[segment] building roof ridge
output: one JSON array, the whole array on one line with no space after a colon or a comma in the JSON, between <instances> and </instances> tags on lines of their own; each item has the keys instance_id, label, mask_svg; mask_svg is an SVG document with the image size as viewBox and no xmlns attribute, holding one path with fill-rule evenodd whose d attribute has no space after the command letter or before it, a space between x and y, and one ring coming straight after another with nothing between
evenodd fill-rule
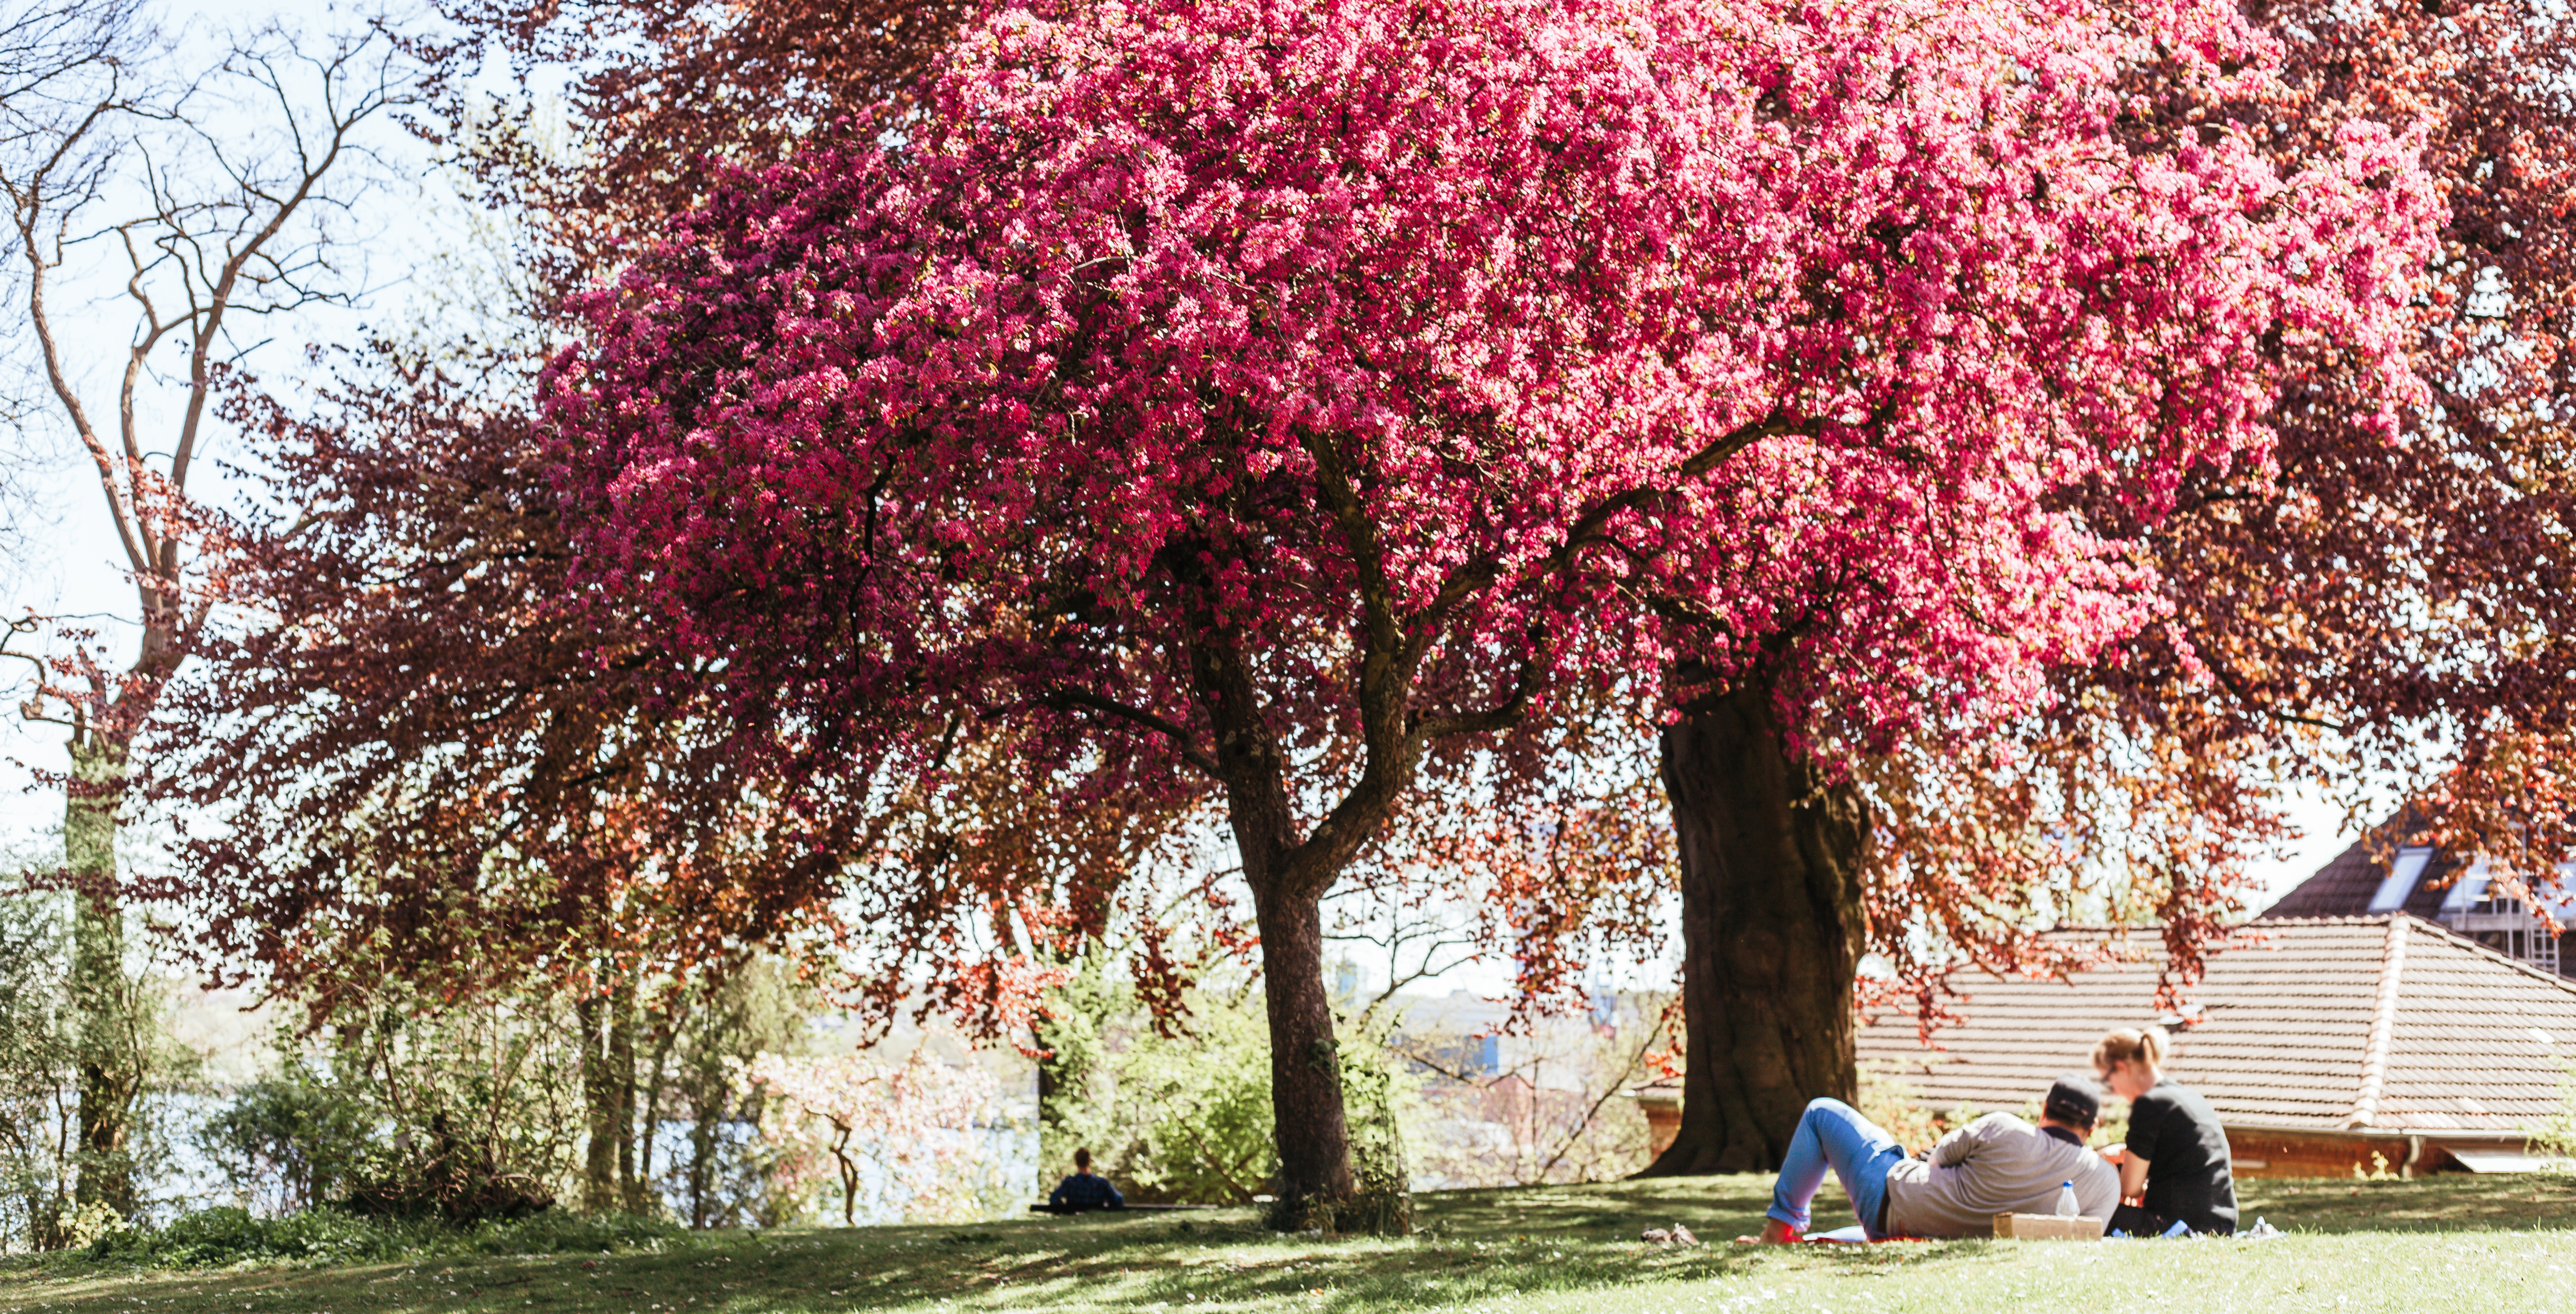
<instances>
[{"instance_id":1,"label":"building roof ridge","mask_svg":"<svg viewBox=\"0 0 2576 1314\"><path fill-rule=\"evenodd\" d=\"M2262 923L2210 959L2210 974L2191 991L2206 1007L2190 1033L2178 1032L2172 1071L2201 1090L2227 1125L2345 1138L2415 1135L2505 1145L2562 1102L2563 1058L2576 1032L2576 987L2418 911ZM1889 1066L1920 1108L2017 1107L2107 1027L2139 1025L2155 1015L2153 966L2118 962L2076 967L2067 985L1963 972L1949 1005L1958 1012L1930 1047L1920 1042L1910 1009L1881 1016L1857 1037L1864 1061Z\"/></svg>"},{"instance_id":2,"label":"building roof ridge","mask_svg":"<svg viewBox=\"0 0 2576 1314\"><path fill-rule=\"evenodd\" d=\"M2283 916L2257 915L2224 927L2227 938L2259 935L2281 927L2368 925L2383 925L2393 913L2382 912L2305 916ZM2050 936L2109 936L2124 941L2134 938L2151 942L2161 934L2161 924L2152 922L2122 923L2059 922L2040 934Z\"/></svg>"},{"instance_id":3,"label":"building roof ridge","mask_svg":"<svg viewBox=\"0 0 2576 1314\"><path fill-rule=\"evenodd\" d=\"M2400 913L2387 916L2388 928L2381 956L2377 996L2364 1050L2362 1069L2353 1107L2342 1124L2345 1129L2368 1127L2375 1120L2383 1091L2404 967L2407 942L2411 937L2409 922L2414 920Z\"/></svg>"}]
</instances>

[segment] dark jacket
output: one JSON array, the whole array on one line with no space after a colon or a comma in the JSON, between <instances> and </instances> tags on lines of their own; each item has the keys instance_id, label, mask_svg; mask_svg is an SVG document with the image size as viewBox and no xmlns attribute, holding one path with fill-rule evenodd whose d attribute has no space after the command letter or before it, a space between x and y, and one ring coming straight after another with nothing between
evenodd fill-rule
<instances>
[{"instance_id":1,"label":"dark jacket","mask_svg":"<svg viewBox=\"0 0 2576 1314\"><path fill-rule=\"evenodd\" d=\"M1124 1207L1123 1196L1103 1178L1088 1172L1078 1172L1063 1179L1049 1197L1049 1208L1064 1212L1075 1212L1094 1209L1119 1209Z\"/></svg>"}]
</instances>

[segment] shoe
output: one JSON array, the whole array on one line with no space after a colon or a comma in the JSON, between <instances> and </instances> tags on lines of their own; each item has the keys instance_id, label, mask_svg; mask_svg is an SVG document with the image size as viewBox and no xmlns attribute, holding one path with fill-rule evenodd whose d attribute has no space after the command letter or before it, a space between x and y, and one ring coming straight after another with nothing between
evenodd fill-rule
<instances>
[{"instance_id":1,"label":"shoe","mask_svg":"<svg viewBox=\"0 0 2576 1314\"><path fill-rule=\"evenodd\" d=\"M1758 1236L1740 1236L1735 1239L1740 1244L1797 1244L1803 1241L1803 1235L1799 1230L1779 1220L1766 1218L1762 1233Z\"/></svg>"}]
</instances>

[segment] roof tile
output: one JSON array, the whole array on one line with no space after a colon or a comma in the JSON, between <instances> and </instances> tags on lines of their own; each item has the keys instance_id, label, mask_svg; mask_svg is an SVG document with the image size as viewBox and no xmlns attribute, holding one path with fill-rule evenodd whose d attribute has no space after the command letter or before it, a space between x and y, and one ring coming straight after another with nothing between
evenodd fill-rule
<instances>
[{"instance_id":1,"label":"roof tile","mask_svg":"<svg viewBox=\"0 0 2576 1314\"><path fill-rule=\"evenodd\" d=\"M2202 1009L2197 1026L2176 1030L2169 1072L2200 1090L2226 1120L2331 1130L2345 1126L2360 1099L2389 932L2384 917L2268 918L2249 927L2250 937L2213 956L2195 996ZM2512 1132L2526 1128L2560 1106L2563 1052L2576 1046L2576 986L2417 918L2409 917L2379 1090L2368 1125L2387 1130ZM1966 1020L1936 1033L1930 1051L1918 1043L1911 1016L1885 1013L1858 1033L1861 1059L1905 1084L1929 1107L2018 1108L2037 1099L2057 1073L2083 1067L2101 1031L2155 1022L2155 972L2115 965L2076 973L2062 982L1963 974L1953 1004Z\"/></svg>"}]
</instances>

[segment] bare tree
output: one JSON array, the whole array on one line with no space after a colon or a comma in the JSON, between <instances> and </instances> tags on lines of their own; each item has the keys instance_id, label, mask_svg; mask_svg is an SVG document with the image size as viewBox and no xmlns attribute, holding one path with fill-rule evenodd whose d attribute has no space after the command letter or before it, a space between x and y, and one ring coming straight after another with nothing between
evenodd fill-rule
<instances>
[{"instance_id":1,"label":"bare tree","mask_svg":"<svg viewBox=\"0 0 2576 1314\"><path fill-rule=\"evenodd\" d=\"M73 983L85 1010L79 1074L80 1202L131 1212L135 1197L127 1143L146 1073L124 961L123 897L114 857L134 739L221 592L194 554L203 522L190 499L214 390L280 316L358 295L363 279L342 263L350 205L380 173L368 145L371 127L414 97L414 71L379 27L306 41L276 27L211 43L194 37L165 51L132 0L46 0L9 24L59 68L9 100L7 140L0 143L0 196L7 200L16 312L9 317L47 422L73 439L96 477L138 605L136 651L122 662L95 631L62 630L63 647L33 662L38 684L22 715L69 730L64 873L75 897ZM81 335L116 314L131 330L95 381L80 366L99 351ZM189 51L213 48L217 56L171 77L159 72Z\"/></svg>"},{"instance_id":2,"label":"bare tree","mask_svg":"<svg viewBox=\"0 0 2576 1314\"><path fill-rule=\"evenodd\" d=\"M11 178L37 169L75 180L93 180L102 165L88 122L121 111L129 71L149 35L133 0L49 0L45 3L0 5L0 160ZM47 446L45 431L35 425L44 394L32 371L0 373L0 469L0 574L22 563L32 499L29 483ZM25 292L23 239L15 226L0 237L0 292L14 305ZM16 356L24 347L29 328L21 318L0 316L0 351Z\"/></svg>"}]
</instances>

